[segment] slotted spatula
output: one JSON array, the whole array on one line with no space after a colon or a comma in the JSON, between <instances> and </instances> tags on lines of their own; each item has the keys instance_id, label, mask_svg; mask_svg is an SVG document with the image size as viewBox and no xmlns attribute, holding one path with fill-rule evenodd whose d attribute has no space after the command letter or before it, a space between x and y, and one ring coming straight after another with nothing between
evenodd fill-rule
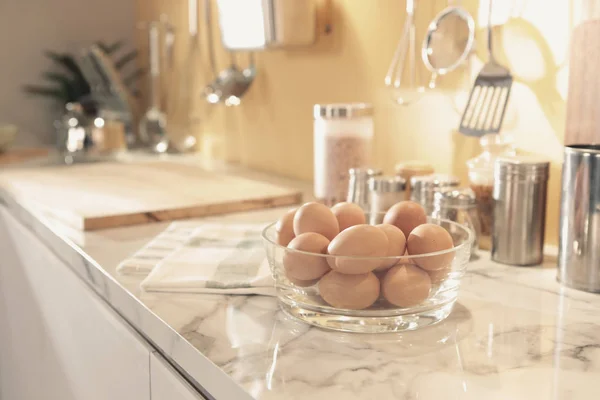
<instances>
[{"instance_id":1,"label":"slotted spatula","mask_svg":"<svg viewBox=\"0 0 600 400\"><path fill-rule=\"evenodd\" d=\"M492 0L489 1L488 25L488 51L489 59L480 72L476 79L460 123L459 131L466 135L479 137L491 133L497 133L500 131L510 94L513 78L508 69L497 63L493 55L492 48Z\"/></svg>"}]
</instances>

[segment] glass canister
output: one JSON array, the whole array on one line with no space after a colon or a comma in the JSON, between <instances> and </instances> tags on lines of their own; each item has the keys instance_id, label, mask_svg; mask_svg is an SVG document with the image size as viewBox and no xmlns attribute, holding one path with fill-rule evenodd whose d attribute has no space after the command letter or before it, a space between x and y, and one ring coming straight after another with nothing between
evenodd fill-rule
<instances>
[{"instance_id":1,"label":"glass canister","mask_svg":"<svg viewBox=\"0 0 600 400\"><path fill-rule=\"evenodd\" d=\"M345 201L348 193L349 170L353 168L364 168L370 164L373 135L373 108L370 104L360 103L350 103L348 104L318 104L314 106L314 194L317 200L329 206L341 201Z\"/></svg>"},{"instance_id":2,"label":"glass canister","mask_svg":"<svg viewBox=\"0 0 600 400\"><path fill-rule=\"evenodd\" d=\"M473 231L475 236L471 254L475 254L481 232L481 226L477 206L477 202L475 194L470 188L448 188L443 188L435 192L434 197L434 210L431 217L453 221L465 226Z\"/></svg>"},{"instance_id":3,"label":"glass canister","mask_svg":"<svg viewBox=\"0 0 600 400\"><path fill-rule=\"evenodd\" d=\"M475 194L481 227L481 234L479 238L479 248L487 250L491 250L491 239L493 222L494 202L493 197L494 175L494 164L497 158L503 156L514 156L516 153L512 138L508 136L500 134L491 134L481 137L480 144L484 151L476 157L467 161L468 173L471 188Z\"/></svg>"}]
</instances>

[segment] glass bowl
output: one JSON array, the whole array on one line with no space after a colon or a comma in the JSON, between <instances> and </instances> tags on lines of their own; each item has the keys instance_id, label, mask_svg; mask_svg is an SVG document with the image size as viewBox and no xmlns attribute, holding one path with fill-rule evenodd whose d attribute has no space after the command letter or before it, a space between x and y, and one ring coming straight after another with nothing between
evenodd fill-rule
<instances>
[{"instance_id":1,"label":"glass bowl","mask_svg":"<svg viewBox=\"0 0 600 400\"><path fill-rule=\"evenodd\" d=\"M269 263L275 282L279 302L282 309L289 314L315 326L339 331L369 333L394 332L416 329L442 321L450 314L456 301L460 283L470 257L474 235L470 229L452 221L429 217L427 222L443 227L452 237L454 244L452 249L415 256L408 255L392 257L362 257L336 256L304 252L276 244L276 234L275 223L268 225L263 231L262 235ZM418 269L426 272L431 283L428 296L421 299L418 303L403 307L392 304L383 297L382 290L377 300L369 307L362 309L351 309L334 307L325 302L319 293L319 281L292 281L286 275L283 258L291 256L311 262L332 262L377 263L395 268L407 265L406 269ZM427 271L418 266L431 264L433 260L440 260L440 255L446 267L432 271ZM384 214L372 215L367 214L367 220L373 225L381 223ZM373 271L380 283L389 269L385 271Z\"/></svg>"}]
</instances>

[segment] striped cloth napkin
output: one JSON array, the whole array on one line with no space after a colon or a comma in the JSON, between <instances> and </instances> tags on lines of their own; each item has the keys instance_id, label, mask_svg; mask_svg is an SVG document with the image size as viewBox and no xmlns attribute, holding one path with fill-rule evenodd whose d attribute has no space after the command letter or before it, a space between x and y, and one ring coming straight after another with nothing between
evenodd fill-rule
<instances>
[{"instance_id":1,"label":"striped cloth napkin","mask_svg":"<svg viewBox=\"0 0 600 400\"><path fill-rule=\"evenodd\" d=\"M189 226L168 229L149 244L125 263L131 265L141 265L140 260L135 260L137 255L149 257L146 251L150 250L150 255L157 255L156 250L166 248L164 238L174 245L163 259L159 260L141 285L142 289L147 291L201 293L275 295L274 283L261 239L261 234L264 224L203 224L188 232ZM177 240L184 240L179 244Z\"/></svg>"},{"instance_id":2,"label":"striped cloth napkin","mask_svg":"<svg viewBox=\"0 0 600 400\"><path fill-rule=\"evenodd\" d=\"M142 275L147 276L153 269L158 264L175 251L181 248L192 236L198 227L197 223L192 224L183 222L174 222L156 237L129 258L120 263L117 267L117 273L127 275Z\"/></svg>"}]
</instances>

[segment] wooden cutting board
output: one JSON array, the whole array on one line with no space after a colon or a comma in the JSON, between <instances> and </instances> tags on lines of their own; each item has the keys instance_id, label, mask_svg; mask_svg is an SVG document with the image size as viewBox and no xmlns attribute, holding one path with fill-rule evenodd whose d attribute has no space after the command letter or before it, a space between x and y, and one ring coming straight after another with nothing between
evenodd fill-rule
<instances>
[{"instance_id":1,"label":"wooden cutting board","mask_svg":"<svg viewBox=\"0 0 600 400\"><path fill-rule=\"evenodd\" d=\"M16 169L0 173L0 186L18 198L32 204L68 224L83 230L94 230L122 226L197 217L295 204L301 201L301 191L240 177L207 171L198 166L172 162L149 162L145 163L101 163L82 165Z\"/></svg>"},{"instance_id":2,"label":"wooden cutting board","mask_svg":"<svg viewBox=\"0 0 600 400\"><path fill-rule=\"evenodd\" d=\"M19 149L11 149L6 152L0 152L0 166L10 164L22 162L39 157L43 157L48 155L50 150L47 148L23 148Z\"/></svg>"}]
</instances>

